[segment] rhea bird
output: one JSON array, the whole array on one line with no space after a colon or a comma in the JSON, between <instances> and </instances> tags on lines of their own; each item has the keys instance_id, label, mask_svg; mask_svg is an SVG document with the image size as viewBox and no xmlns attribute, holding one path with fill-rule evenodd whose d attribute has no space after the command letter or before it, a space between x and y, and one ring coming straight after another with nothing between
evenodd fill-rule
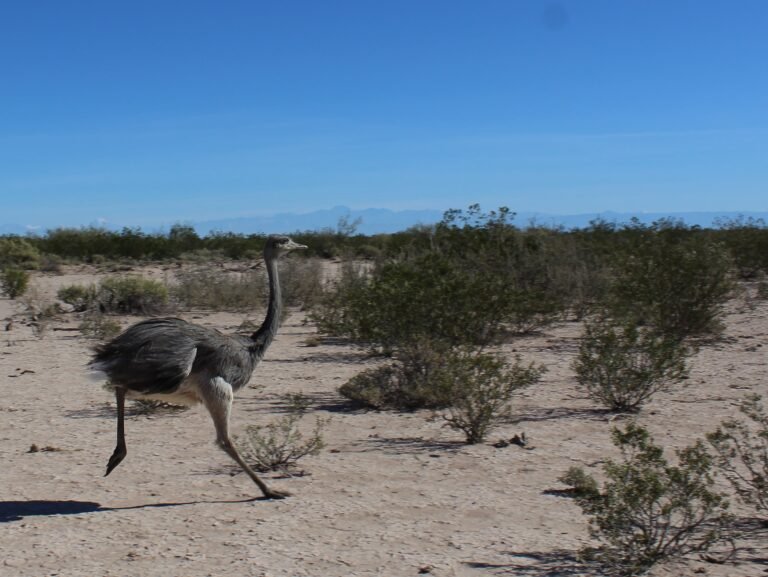
<instances>
[{"instance_id":1,"label":"rhea bird","mask_svg":"<svg viewBox=\"0 0 768 577\"><path fill-rule=\"evenodd\" d=\"M250 336L236 334L226 335L216 330L170 317L148 319L133 325L109 342L98 347L88 367L106 374L110 386L114 388L117 408L117 441L115 449L108 462L105 476L109 475L123 460L127 454L124 420L126 399L151 399L187 405L202 403L211 415L216 433L216 442L245 472L259 488L265 498L282 498L288 496L287 492L271 489L261 480L241 456L230 436L230 416L234 393L245 386L276 335L280 321L282 302L277 262L280 257L293 250L307 248L285 236L274 235L268 238L264 250L264 260L268 278L269 292L266 316L261 326Z\"/></svg>"}]
</instances>

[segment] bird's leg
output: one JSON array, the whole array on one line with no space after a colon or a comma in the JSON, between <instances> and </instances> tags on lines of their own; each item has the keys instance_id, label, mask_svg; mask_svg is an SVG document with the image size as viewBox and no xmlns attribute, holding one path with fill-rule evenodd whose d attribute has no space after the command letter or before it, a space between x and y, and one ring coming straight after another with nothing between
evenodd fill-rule
<instances>
[{"instance_id":1,"label":"bird's leg","mask_svg":"<svg viewBox=\"0 0 768 577\"><path fill-rule=\"evenodd\" d=\"M231 386L221 378L216 378L209 381L209 387L205 387L201 392L203 396L203 401L213 420L217 436L217 444L222 449L234 460L260 489L265 498L272 499L280 499L289 496L288 492L271 489L262 481L241 456L231 438L229 432L229 421L233 396Z\"/></svg>"},{"instance_id":2,"label":"bird's leg","mask_svg":"<svg viewBox=\"0 0 768 577\"><path fill-rule=\"evenodd\" d=\"M127 451L125 440L124 422L125 390L121 387L116 387L115 390L117 409L117 442L116 447L108 462L107 469L105 476L109 475L112 470L125 458Z\"/></svg>"}]
</instances>

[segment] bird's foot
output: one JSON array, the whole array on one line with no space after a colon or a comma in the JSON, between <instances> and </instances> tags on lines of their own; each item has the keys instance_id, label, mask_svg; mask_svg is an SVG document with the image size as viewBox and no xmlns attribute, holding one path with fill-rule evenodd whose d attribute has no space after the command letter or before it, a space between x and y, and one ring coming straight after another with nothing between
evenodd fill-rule
<instances>
[{"instance_id":1,"label":"bird's foot","mask_svg":"<svg viewBox=\"0 0 768 577\"><path fill-rule=\"evenodd\" d=\"M274 489L268 489L263 492L263 499L283 499L291 495L291 493L287 491L283 491Z\"/></svg>"},{"instance_id":2,"label":"bird's foot","mask_svg":"<svg viewBox=\"0 0 768 577\"><path fill-rule=\"evenodd\" d=\"M106 472L104 476L108 476L112 471L115 468L120 464L127 454L127 450L117 447L109 459Z\"/></svg>"}]
</instances>

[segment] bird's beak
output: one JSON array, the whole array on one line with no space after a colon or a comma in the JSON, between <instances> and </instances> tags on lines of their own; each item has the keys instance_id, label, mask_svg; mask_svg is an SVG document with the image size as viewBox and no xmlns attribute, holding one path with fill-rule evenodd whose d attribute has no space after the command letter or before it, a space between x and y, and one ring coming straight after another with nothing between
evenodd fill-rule
<instances>
[{"instance_id":1,"label":"bird's beak","mask_svg":"<svg viewBox=\"0 0 768 577\"><path fill-rule=\"evenodd\" d=\"M289 250L306 249L309 248L305 245L300 244L291 240L283 247Z\"/></svg>"}]
</instances>

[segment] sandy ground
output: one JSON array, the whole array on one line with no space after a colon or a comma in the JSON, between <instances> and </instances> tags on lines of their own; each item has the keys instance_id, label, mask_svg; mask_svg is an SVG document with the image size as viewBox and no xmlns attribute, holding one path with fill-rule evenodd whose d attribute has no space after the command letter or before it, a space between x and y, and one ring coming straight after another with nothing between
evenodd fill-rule
<instances>
[{"instance_id":1,"label":"sandy ground","mask_svg":"<svg viewBox=\"0 0 768 577\"><path fill-rule=\"evenodd\" d=\"M249 424L264 424L282 415L284 394L302 392L312 401L303 425L310 430L316 416L331 418L323 434L328 446L320 455L301 460L305 475L288 478L265 477L270 484L294 493L283 501L254 500L260 492L213 444L213 426L202 407L175 414L131 415L126 422L129 457L107 478L101 476L114 446L115 423L112 397L87 378L85 368L91 343L73 329L79 322L73 313L64 315L39 337L24 323L21 304L0 298L0 319L16 317L14 328L0 334L0 576L353 576L596 575L574 561L579 548L590 543L586 520L575 503L550 491L564 488L556 479L574 464L599 473L602 460L617 453L608 438L615 422L576 391L571 367L581 326L568 322L508 345L505 350L548 367L541 383L522 394L514 405L518 420L495 429L486 445L464 446L461 434L446 428L428 412L396 413L348 410L336 387L375 361L349 346L329 343L307 346L315 332L298 312L289 318L248 388L236 398L232 426L237 435ZM665 447L683 447L711 430L723 419L737 414L736 402L748 392L768 393L768 301L747 306L740 301L728 306L726 338L701 350L693 360L689 387L654 397L638 418ZM768 573L768 530L744 520L751 529L735 556L722 565L695 558L654 570L653 575L757 576ZM86 280L82 271L59 276L37 274L34 281L40 299L51 298L57 286ZM242 315L187 313L182 316L229 332L240 324ZM496 448L491 443L524 431L531 445ZM735 512L748 518L750 512L736 505Z\"/></svg>"}]
</instances>

